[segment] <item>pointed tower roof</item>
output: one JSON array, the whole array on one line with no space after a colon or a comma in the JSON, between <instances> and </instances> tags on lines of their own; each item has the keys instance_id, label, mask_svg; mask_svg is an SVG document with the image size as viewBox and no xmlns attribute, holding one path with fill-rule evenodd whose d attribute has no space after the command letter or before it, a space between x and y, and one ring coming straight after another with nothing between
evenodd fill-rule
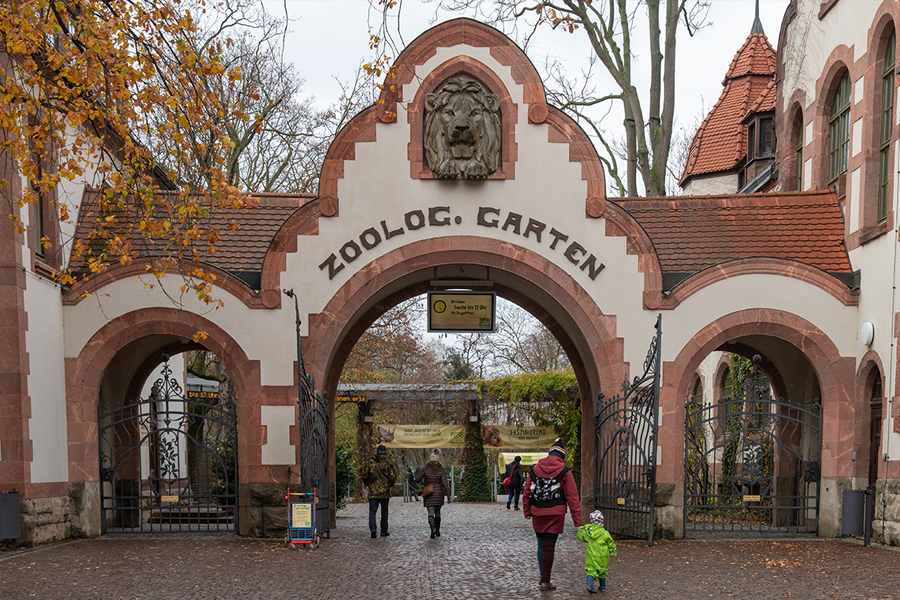
<instances>
[{"instance_id":1,"label":"pointed tower roof","mask_svg":"<svg viewBox=\"0 0 900 600\"><path fill-rule=\"evenodd\" d=\"M775 51L762 31L758 16L750 34L733 58L723 81L724 88L720 97L706 117L692 140L683 172L679 183L683 188L692 176L730 171L736 168L746 154L746 126L742 123L750 113L759 111L773 90L767 89L774 80L776 63Z\"/></svg>"},{"instance_id":2,"label":"pointed tower roof","mask_svg":"<svg viewBox=\"0 0 900 600\"><path fill-rule=\"evenodd\" d=\"M751 31L751 35L757 33L764 34L763 27L759 15L759 0L756 0L755 9L755 19Z\"/></svg>"}]
</instances>

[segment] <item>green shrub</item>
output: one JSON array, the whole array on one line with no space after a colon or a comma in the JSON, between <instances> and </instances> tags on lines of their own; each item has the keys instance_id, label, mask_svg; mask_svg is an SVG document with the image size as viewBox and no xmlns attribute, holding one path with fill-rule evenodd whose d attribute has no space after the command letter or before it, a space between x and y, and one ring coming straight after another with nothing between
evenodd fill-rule
<instances>
[{"instance_id":1,"label":"green shrub","mask_svg":"<svg viewBox=\"0 0 900 600\"><path fill-rule=\"evenodd\" d=\"M465 459L465 470L462 475L461 488L457 498L461 501L492 501L492 495L487 475L487 464L483 444L480 425L467 427L466 431L464 461Z\"/></svg>"},{"instance_id":2,"label":"green shrub","mask_svg":"<svg viewBox=\"0 0 900 600\"><path fill-rule=\"evenodd\" d=\"M357 471L353 462L353 455L352 450L338 446L335 451L336 457L336 508L339 510L345 508L348 496L348 487L356 485L357 475Z\"/></svg>"}]
</instances>

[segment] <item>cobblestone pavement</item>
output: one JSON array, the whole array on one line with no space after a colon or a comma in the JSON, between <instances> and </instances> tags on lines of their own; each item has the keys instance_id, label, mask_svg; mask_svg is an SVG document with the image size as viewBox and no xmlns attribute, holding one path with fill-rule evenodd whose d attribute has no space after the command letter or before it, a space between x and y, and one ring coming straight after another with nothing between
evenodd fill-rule
<instances>
[{"instance_id":1,"label":"cobblestone pavement","mask_svg":"<svg viewBox=\"0 0 900 600\"><path fill-rule=\"evenodd\" d=\"M441 539L429 540L426 514L420 503L405 503L396 498L390 503L391 537L371 540L367 530L367 505L355 504L339 513L337 530L317 550L289 551L279 541L195 534L187 536L108 536L22 551L0 553L0 598L81 599L366 599L419 600L615 598L657 599L739 598L743 599L900 598L900 552L844 542L815 540L763 541L690 541L658 542L651 549L643 542L622 541L611 565L608 592L592 596L584 589L583 544L576 539L570 520L557 548L553 578L559 589L552 592L539 592L534 535L521 512L507 511L503 504L452 504L444 507Z\"/></svg>"}]
</instances>

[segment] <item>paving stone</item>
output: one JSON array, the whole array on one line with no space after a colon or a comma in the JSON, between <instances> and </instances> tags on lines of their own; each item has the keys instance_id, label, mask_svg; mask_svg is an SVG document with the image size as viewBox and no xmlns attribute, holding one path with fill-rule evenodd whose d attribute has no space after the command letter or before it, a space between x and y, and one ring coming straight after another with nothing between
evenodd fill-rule
<instances>
[{"instance_id":1,"label":"paving stone","mask_svg":"<svg viewBox=\"0 0 900 600\"><path fill-rule=\"evenodd\" d=\"M900 598L900 551L879 547L866 548L852 542L813 540L699 540L657 542L652 548L639 541L619 541L619 555L612 560L607 593L591 597L584 588L584 544L577 540L570 520L558 544L553 578L559 589L551 592L539 592L535 537L521 512L507 511L504 504L451 504L443 507L442 538L430 540L425 509L420 502L404 503L396 497L390 504L390 537L369 539L366 504L353 504L338 514L338 528L315 550L290 551L278 540L207 534L113 535L0 554L0 598L155 600L160 599L299 599L486 600L598 598L670 599L731 598L743 599Z\"/></svg>"}]
</instances>

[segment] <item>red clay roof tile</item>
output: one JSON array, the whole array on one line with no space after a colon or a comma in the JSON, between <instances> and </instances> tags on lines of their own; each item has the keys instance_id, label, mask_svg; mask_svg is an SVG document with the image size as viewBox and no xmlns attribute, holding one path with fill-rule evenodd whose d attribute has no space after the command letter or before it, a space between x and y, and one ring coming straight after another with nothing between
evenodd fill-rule
<instances>
[{"instance_id":1,"label":"red clay roof tile","mask_svg":"<svg viewBox=\"0 0 900 600\"><path fill-rule=\"evenodd\" d=\"M693 273L722 262L749 257L767 257L797 260L831 273L852 273L844 242L844 220L836 197L832 191L767 194L631 199L612 199L630 213L649 235L656 249L664 273Z\"/></svg>"},{"instance_id":2,"label":"red clay roof tile","mask_svg":"<svg viewBox=\"0 0 900 600\"><path fill-rule=\"evenodd\" d=\"M750 35L733 59L723 83L724 88L720 97L699 127L692 140L679 185L684 186L692 176L734 170L746 155L746 127L742 121L752 112L761 112L765 110L774 110L775 94L774 90L775 52L763 33Z\"/></svg>"},{"instance_id":3,"label":"red clay roof tile","mask_svg":"<svg viewBox=\"0 0 900 600\"><path fill-rule=\"evenodd\" d=\"M302 205L315 196L294 194L255 194L258 205L241 209L225 209L218 211L209 225L219 231L219 239L215 245L216 253L208 254L204 245L201 249L201 262L229 272L261 272L266 255L272 240L285 221ZM95 190L86 190L82 204L81 219L75 235L75 243L80 242L88 246L90 233L93 229L99 192ZM164 249L155 247L135 232L132 236L132 244L142 257L161 256ZM77 271L85 266L80 262L72 262L70 269ZM232 222L239 224L237 231L232 231L226 226ZM172 192L157 192L157 194L167 194Z\"/></svg>"}]
</instances>

